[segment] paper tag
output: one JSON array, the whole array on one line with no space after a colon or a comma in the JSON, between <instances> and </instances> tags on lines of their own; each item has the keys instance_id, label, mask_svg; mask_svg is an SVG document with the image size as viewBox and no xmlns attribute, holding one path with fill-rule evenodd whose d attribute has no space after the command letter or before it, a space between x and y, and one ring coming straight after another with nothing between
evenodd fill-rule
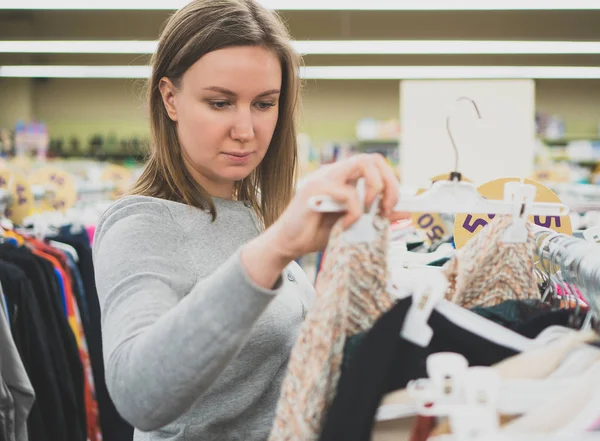
<instances>
[{"instance_id":1,"label":"paper tag","mask_svg":"<svg viewBox=\"0 0 600 441\"><path fill-rule=\"evenodd\" d=\"M454 239L456 248L460 249L470 240L478 234L496 215L491 214L457 214L455 218L454 229ZM572 235L572 229L570 216L529 216L528 220L541 227L549 228L557 232L568 235ZM520 182L519 178L503 178L488 182L478 187L478 190L483 197L494 200L502 200L504 197L504 184L508 182ZM535 202L543 202L562 203L557 195L548 188L536 181L529 179L525 179L523 183L534 185L536 188Z\"/></svg>"},{"instance_id":2,"label":"paper tag","mask_svg":"<svg viewBox=\"0 0 600 441\"><path fill-rule=\"evenodd\" d=\"M11 196L11 202L6 209L5 216L15 224L20 225L26 217L30 215L34 202L33 194L31 192L30 187L25 176L17 171L6 169L0 170L0 188L6 189Z\"/></svg>"},{"instance_id":3,"label":"paper tag","mask_svg":"<svg viewBox=\"0 0 600 441\"><path fill-rule=\"evenodd\" d=\"M426 241L430 245L441 239L450 235L451 233L450 228L443 219L440 213L412 213L412 220L415 227L423 231L427 237ZM431 179L431 183L432 183L442 180L450 180L450 173L447 174L437 175ZM422 188L417 191L417 195L420 195L428 189ZM462 180L466 182L472 182L468 179L463 177Z\"/></svg>"},{"instance_id":4,"label":"paper tag","mask_svg":"<svg viewBox=\"0 0 600 441\"><path fill-rule=\"evenodd\" d=\"M63 212L73 207L77 200L77 191L75 182L73 176L67 172L53 167L44 167L33 172L28 178L30 185L37 185L42 186L49 192L49 196L40 202L38 209L41 211L59 211Z\"/></svg>"},{"instance_id":5,"label":"paper tag","mask_svg":"<svg viewBox=\"0 0 600 441\"><path fill-rule=\"evenodd\" d=\"M123 196L128 189L132 182L132 174L130 170L123 166L111 164L105 167L100 176L100 180L104 182L109 182L114 184L115 188L111 195L111 199L117 199Z\"/></svg>"}]
</instances>

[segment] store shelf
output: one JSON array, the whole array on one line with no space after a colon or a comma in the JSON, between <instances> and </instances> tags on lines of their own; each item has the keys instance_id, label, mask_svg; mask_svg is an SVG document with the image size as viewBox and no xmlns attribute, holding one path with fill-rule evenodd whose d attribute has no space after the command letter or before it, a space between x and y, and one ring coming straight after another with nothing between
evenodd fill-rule
<instances>
[{"instance_id":1,"label":"store shelf","mask_svg":"<svg viewBox=\"0 0 600 441\"><path fill-rule=\"evenodd\" d=\"M563 146L567 145L571 142L576 141L585 141L600 142L600 137L587 136L583 135L573 135L571 136L566 136L562 138L552 139L545 138L541 138L541 141L550 146Z\"/></svg>"},{"instance_id":2,"label":"store shelf","mask_svg":"<svg viewBox=\"0 0 600 441\"><path fill-rule=\"evenodd\" d=\"M555 157L550 157L551 160L558 162L566 162L577 165L594 167L595 166L600 165L600 159L595 159L597 160L591 159L575 159L565 156L553 156Z\"/></svg>"},{"instance_id":3,"label":"store shelf","mask_svg":"<svg viewBox=\"0 0 600 441\"><path fill-rule=\"evenodd\" d=\"M362 140L357 140L357 143L360 144L400 144L400 141L397 139L360 139Z\"/></svg>"},{"instance_id":4,"label":"store shelf","mask_svg":"<svg viewBox=\"0 0 600 441\"><path fill-rule=\"evenodd\" d=\"M122 162L131 162L142 163L146 161L148 155L140 154L110 153L101 153L93 154L84 153L75 155L67 154L59 155L58 158L65 159L93 159L99 161Z\"/></svg>"}]
</instances>

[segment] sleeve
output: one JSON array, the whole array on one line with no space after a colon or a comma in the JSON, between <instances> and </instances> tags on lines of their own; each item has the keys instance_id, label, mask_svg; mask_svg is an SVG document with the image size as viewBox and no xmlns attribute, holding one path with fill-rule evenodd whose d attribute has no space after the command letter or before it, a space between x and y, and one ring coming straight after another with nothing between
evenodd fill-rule
<instances>
[{"instance_id":1,"label":"sleeve","mask_svg":"<svg viewBox=\"0 0 600 441\"><path fill-rule=\"evenodd\" d=\"M195 274L195 268L187 252L183 231L173 220L167 207L154 203L145 203L131 209L123 208L104 219L97 234L94 252L96 279L102 316L102 327L107 387L118 411L133 426L144 431L155 430L177 419L207 390L243 346L255 323L279 290L262 289L251 281L241 262L239 250L208 277L198 280Z\"/></svg>"}]
</instances>

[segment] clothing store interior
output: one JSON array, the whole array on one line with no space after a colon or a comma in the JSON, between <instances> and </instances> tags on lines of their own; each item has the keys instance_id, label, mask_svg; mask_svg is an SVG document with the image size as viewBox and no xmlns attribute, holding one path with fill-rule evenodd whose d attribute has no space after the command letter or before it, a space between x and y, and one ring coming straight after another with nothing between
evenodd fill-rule
<instances>
[{"instance_id":1,"label":"clothing store interior","mask_svg":"<svg viewBox=\"0 0 600 441\"><path fill-rule=\"evenodd\" d=\"M326 248L296 260L318 293L300 329L290 358L270 441L583 441L600 439L600 2L596 0L543 1L435 0L265 0L260 3L277 12L289 30L295 50L301 55L302 109L298 125L298 184L323 167L363 153L381 153L396 175L400 196L394 210L410 215L393 223L380 218L374 204L349 229L334 228ZM106 383L101 310L97 289L93 255L95 228L106 209L125 196L143 172L148 156L151 132L144 87L151 73L150 62L165 20L188 1L145 0L141 1L0 0L0 439L8 441L132 441L134 429L114 403ZM343 212L347 207L326 195L315 196L308 205L316 212ZM365 194L364 180L356 183L359 195Z\"/></svg>"}]
</instances>

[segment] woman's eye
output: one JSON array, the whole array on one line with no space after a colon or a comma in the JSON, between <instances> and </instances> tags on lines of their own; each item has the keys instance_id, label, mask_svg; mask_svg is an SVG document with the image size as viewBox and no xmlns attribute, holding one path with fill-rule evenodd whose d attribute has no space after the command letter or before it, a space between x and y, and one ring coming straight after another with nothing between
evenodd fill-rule
<instances>
[{"instance_id":1,"label":"woman's eye","mask_svg":"<svg viewBox=\"0 0 600 441\"><path fill-rule=\"evenodd\" d=\"M227 101L212 101L208 104L210 104L210 106L216 109L223 109L227 107L230 103Z\"/></svg>"},{"instance_id":2,"label":"woman's eye","mask_svg":"<svg viewBox=\"0 0 600 441\"><path fill-rule=\"evenodd\" d=\"M260 102L256 104L260 110L266 110L271 107L275 107L275 103L271 102Z\"/></svg>"}]
</instances>

